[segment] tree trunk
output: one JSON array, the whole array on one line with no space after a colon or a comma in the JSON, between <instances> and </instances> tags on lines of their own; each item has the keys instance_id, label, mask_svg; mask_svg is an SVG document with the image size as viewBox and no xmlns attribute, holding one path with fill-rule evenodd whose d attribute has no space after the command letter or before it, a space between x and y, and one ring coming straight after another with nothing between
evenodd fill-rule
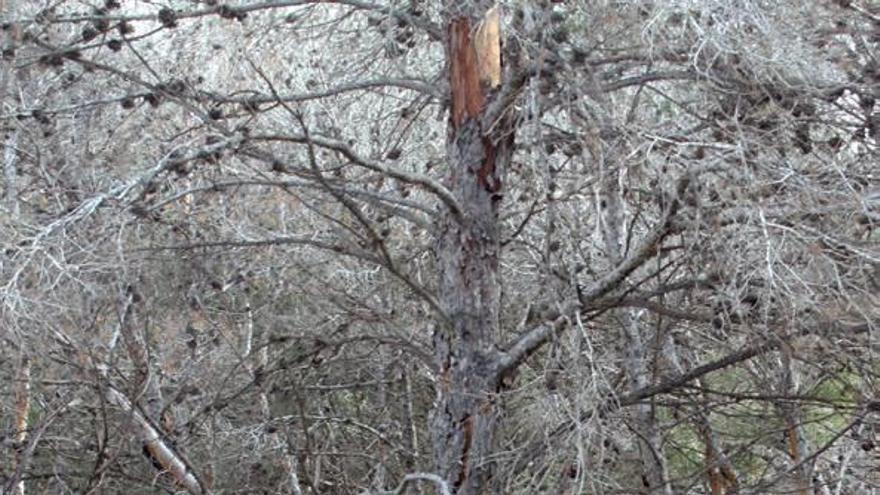
<instances>
[{"instance_id":1,"label":"tree trunk","mask_svg":"<svg viewBox=\"0 0 880 495\"><path fill-rule=\"evenodd\" d=\"M20 359L13 388L14 406L13 437L17 451L13 456L12 473L16 472L21 464L25 463L24 452L28 438L29 422L29 415L31 407L31 362L25 350L25 344L21 343ZM18 147L19 129L11 127L2 136L3 158L3 169L5 196L3 203L7 210L6 213L12 221L17 223L21 220L18 196ZM0 69L0 103L15 94L16 86L14 82L15 73L11 63ZM17 23L13 23L5 30L9 33L0 40L0 50L14 50L18 41L20 31ZM14 2L8 4L4 1L0 0L0 17L8 20L17 18L17 14ZM19 474L19 481L14 483L13 494L25 495L25 484Z\"/></svg>"},{"instance_id":2,"label":"tree trunk","mask_svg":"<svg viewBox=\"0 0 880 495\"><path fill-rule=\"evenodd\" d=\"M14 425L13 430L16 452L13 457L12 472L16 472L21 464L27 464L24 453L27 445L29 425L28 417L31 409L31 370L29 358L22 352L14 386ZM14 495L25 495L25 483L19 476L19 481L14 484Z\"/></svg>"},{"instance_id":3,"label":"tree trunk","mask_svg":"<svg viewBox=\"0 0 880 495\"><path fill-rule=\"evenodd\" d=\"M451 107L447 141L448 183L461 211L448 211L439 223L434 252L438 265L440 301L447 319L440 322L434 334L434 352L438 370L437 395L430 425L438 474L447 482L453 493L461 495L487 492L494 469L490 460L498 418L499 354L495 344L499 329L500 296L498 207L502 187L501 176L512 155L513 135L506 122L492 123L490 107L500 81L500 50L497 10L492 9L478 18L466 12L453 13L448 25L447 57L449 64Z\"/></svg>"},{"instance_id":4,"label":"tree trunk","mask_svg":"<svg viewBox=\"0 0 880 495\"><path fill-rule=\"evenodd\" d=\"M656 411L653 399L639 403L634 406L634 427L639 439L639 451L642 467L642 486L650 493L672 495L672 488L667 471L667 461L665 456L657 423ZM612 267L621 265L625 258L623 243L625 237L624 224L625 214L621 188L623 170L618 167L610 169L604 155L605 150L597 150L599 164L605 176L601 185L599 209L603 242L605 246L605 253L611 263ZM612 312L621 323L626 344L624 365L629 379L630 390L639 390L651 385L653 381L649 343L655 340L655 335L648 326L643 324L637 311L623 309ZM616 158L616 150L611 149L609 155Z\"/></svg>"},{"instance_id":5,"label":"tree trunk","mask_svg":"<svg viewBox=\"0 0 880 495\"><path fill-rule=\"evenodd\" d=\"M798 495L810 495L814 494L813 485L813 462L809 459L807 441L802 430L803 416L799 402L778 402L776 406L781 415L785 425L785 446L790 458L793 481ZM782 396L797 396L799 392L799 386L795 379L795 372L791 348L784 345L781 350L782 364L779 389Z\"/></svg>"},{"instance_id":6,"label":"tree trunk","mask_svg":"<svg viewBox=\"0 0 880 495\"><path fill-rule=\"evenodd\" d=\"M732 462L721 446L711 422L711 409L707 406L708 402L703 392L697 392L696 405L692 408L688 408L688 415L693 418L697 432L703 442L704 447L703 456L707 481L711 495L737 495L739 491L739 481ZM691 351L686 348L682 350L685 366L679 356L678 347L671 335L667 334L664 340L663 353L675 372L679 374L684 373L693 366L694 358ZM705 389L702 379L696 379L695 383L698 390Z\"/></svg>"},{"instance_id":7,"label":"tree trunk","mask_svg":"<svg viewBox=\"0 0 880 495\"><path fill-rule=\"evenodd\" d=\"M263 381L265 371L269 369L269 350L270 344L267 334L267 329L263 329L257 352L256 366L252 365L252 355L254 351L255 329L254 315L251 302L249 298L246 304L246 321L244 331L245 335L242 352L242 361L253 379L258 386L258 398L261 418L267 425L273 421L269 396ZM276 449L285 451L279 457L279 462L285 474L286 483L282 485L288 489L280 490L279 493L298 495L302 495L298 473L297 459L290 451L288 440L278 430L267 434L268 440Z\"/></svg>"},{"instance_id":8,"label":"tree trunk","mask_svg":"<svg viewBox=\"0 0 880 495\"><path fill-rule=\"evenodd\" d=\"M639 447L642 466L642 485L650 493L672 495L672 487L668 480L667 463L658 429L655 404L653 398L634 405L634 426L640 440ZM627 338L626 365L631 390L640 390L652 384L651 370L649 364L649 350L645 337L651 337L647 327L641 323L638 316L629 311L621 311L619 316L625 328Z\"/></svg>"}]
</instances>

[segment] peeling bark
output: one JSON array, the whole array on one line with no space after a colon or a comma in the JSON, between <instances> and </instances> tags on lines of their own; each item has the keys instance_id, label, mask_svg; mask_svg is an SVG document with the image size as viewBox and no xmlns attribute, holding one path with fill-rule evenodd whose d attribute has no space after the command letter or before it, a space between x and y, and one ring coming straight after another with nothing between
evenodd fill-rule
<instances>
[{"instance_id":1,"label":"peeling bark","mask_svg":"<svg viewBox=\"0 0 880 495\"><path fill-rule=\"evenodd\" d=\"M501 174L510 162L513 149L512 122L503 122L493 126L486 117L486 109L494 94L491 86L500 79L500 50L487 49L499 35L477 29L478 44L471 37L472 18L461 15L450 19L448 46L451 108L447 146L448 169L447 184L462 210L460 217L449 211L439 222L434 249L440 275L439 288L441 306L447 318L439 324L434 333L434 353L439 376L436 399L430 425L438 474L448 483L453 492L462 495L483 493L490 488L494 470L491 460L500 407L497 395L500 385L500 355L495 345L499 332L500 299L498 202L501 198ZM481 22L482 29L490 26L495 12Z\"/></svg>"}]
</instances>

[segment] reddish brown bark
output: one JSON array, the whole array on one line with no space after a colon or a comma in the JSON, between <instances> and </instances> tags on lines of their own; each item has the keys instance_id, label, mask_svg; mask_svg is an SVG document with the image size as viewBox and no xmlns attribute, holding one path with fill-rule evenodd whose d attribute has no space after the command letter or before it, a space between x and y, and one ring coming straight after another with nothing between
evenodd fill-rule
<instances>
[{"instance_id":1,"label":"reddish brown bark","mask_svg":"<svg viewBox=\"0 0 880 495\"><path fill-rule=\"evenodd\" d=\"M707 418L698 416L697 420L701 423L700 430L705 445L704 458L711 495L734 495L738 493L738 482L736 476L728 462L719 453Z\"/></svg>"},{"instance_id":2,"label":"reddish brown bark","mask_svg":"<svg viewBox=\"0 0 880 495\"><path fill-rule=\"evenodd\" d=\"M795 422L787 417L787 426L785 432L785 436L788 449L792 462L797 468L798 479L795 481L798 485L798 493L801 495L809 495L811 491L809 477L805 474L807 473L806 466L802 465L804 460L802 455L798 427Z\"/></svg>"},{"instance_id":3,"label":"reddish brown bark","mask_svg":"<svg viewBox=\"0 0 880 495\"><path fill-rule=\"evenodd\" d=\"M458 18L451 21L449 28L450 85L452 98L451 125L453 130L458 129L467 117L474 118L479 116L485 100L481 88L477 54L470 37L470 21L466 18Z\"/></svg>"}]
</instances>

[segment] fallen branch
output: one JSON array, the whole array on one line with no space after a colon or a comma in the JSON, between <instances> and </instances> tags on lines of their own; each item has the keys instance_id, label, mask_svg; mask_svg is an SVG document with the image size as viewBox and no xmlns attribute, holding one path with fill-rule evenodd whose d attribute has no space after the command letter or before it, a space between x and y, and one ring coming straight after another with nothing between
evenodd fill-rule
<instances>
[{"instance_id":1,"label":"fallen branch","mask_svg":"<svg viewBox=\"0 0 880 495\"><path fill-rule=\"evenodd\" d=\"M108 400L129 414L140 429L139 438L154 461L158 464L173 477L174 481L192 495L206 495L210 492L187 465L165 442L160 434L141 412L134 408L129 400L120 392L112 388L108 388L107 393Z\"/></svg>"}]
</instances>

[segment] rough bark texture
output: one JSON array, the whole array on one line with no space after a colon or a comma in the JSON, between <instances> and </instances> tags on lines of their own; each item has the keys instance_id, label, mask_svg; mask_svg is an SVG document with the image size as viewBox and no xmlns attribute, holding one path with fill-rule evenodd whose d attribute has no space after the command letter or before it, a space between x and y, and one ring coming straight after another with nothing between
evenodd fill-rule
<instances>
[{"instance_id":1,"label":"rough bark texture","mask_svg":"<svg viewBox=\"0 0 880 495\"><path fill-rule=\"evenodd\" d=\"M480 64L487 65L487 53L479 53L471 36L473 23L467 15L452 17L449 23L448 51L451 97L451 109L447 147L449 187L462 210L460 218L449 212L438 227L435 250L440 275L439 288L441 305L448 319L435 330L434 343L439 379L431 426L435 459L439 473L456 494L484 493L488 490L493 471L489 456L492 452L499 409L496 396L499 386L500 355L495 345L499 327L499 309L500 305L498 203L501 197L501 174L512 156L512 136L503 125L493 127L491 133L484 112L493 95L493 78L480 69ZM479 46L491 46L491 43L480 42Z\"/></svg>"},{"instance_id":2,"label":"rough bark texture","mask_svg":"<svg viewBox=\"0 0 880 495\"><path fill-rule=\"evenodd\" d=\"M27 354L22 350L13 388L14 404L13 437L17 451L13 457L12 472L20 471L20 466L26 461L23 454L28 439L29 417L31 406L31 361ZM18 178L18 151L19 131L11 127L1 135L3 148L4 204L10 217L15 221L20 221ZM0 70L0 101L4 101L15 92L14 74L9 63ZM14 22L3 30L7 32L0 40L0 47L3 51L15 49L20 33L18 24ZM14 3L10 3L0 0L0 17L8 20L16 18L16 11ZM19 473L18 481L14 483L13 494L25 495L25 484Z\"/></svg>"}]
</instances>

